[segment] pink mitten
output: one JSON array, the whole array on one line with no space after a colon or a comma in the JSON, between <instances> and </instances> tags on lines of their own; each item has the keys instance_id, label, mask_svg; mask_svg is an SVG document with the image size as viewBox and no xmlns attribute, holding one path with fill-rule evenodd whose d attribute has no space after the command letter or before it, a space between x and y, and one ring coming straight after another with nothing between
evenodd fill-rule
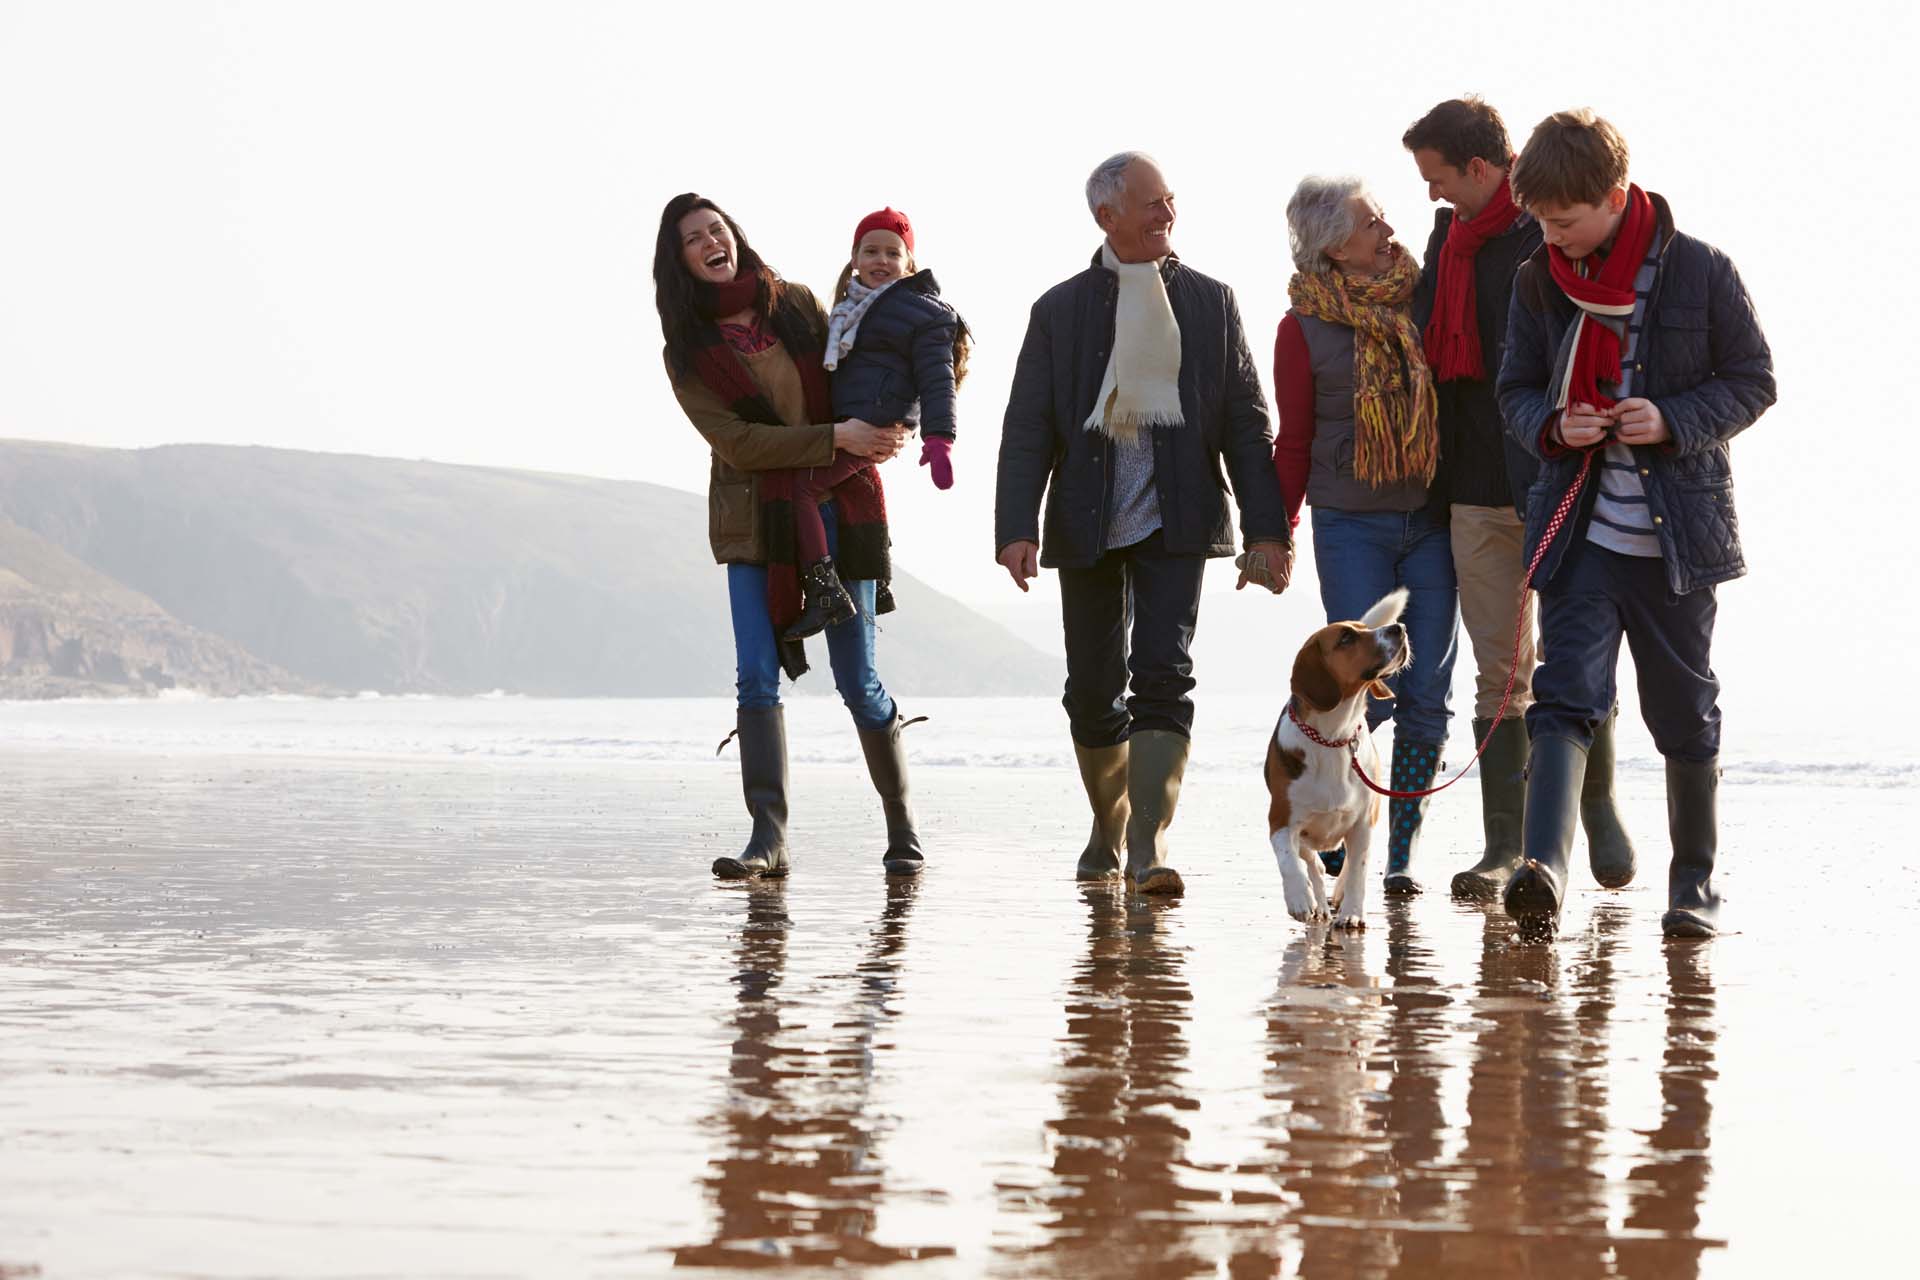
<instances>
[{"instance_id":1,"label":"pink mitten","mask_svg":"<svg viewBox=\"0 0 1920 1280\"><path fill-rule=\"evenodd\" d=\"M944 490L950 489L953 483L953 474L950 456L952 439L942 436L928 436L923 438L923 446L918 465L930 467L932 478L937 488Z\"/></svg>"}]
</instances>

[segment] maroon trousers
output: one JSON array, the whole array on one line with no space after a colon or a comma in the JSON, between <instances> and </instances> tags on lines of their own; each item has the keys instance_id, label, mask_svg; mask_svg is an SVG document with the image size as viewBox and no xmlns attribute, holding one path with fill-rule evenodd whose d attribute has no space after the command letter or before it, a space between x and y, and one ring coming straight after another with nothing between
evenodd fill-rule
<instances>
[{"instance_id":1,"label":"maroon trousers","mask_svg":"<svg viewBox=\"0 0 1920 1280\"><path fill-rule=\"evenodd\" d=\"M838 450L832 463L824 467L799 468L791 471L797 560L802 569L828 557L828 544L819 506L833 488L859 471L872 465L871 460Z\"/></svg>"}]
</instances>

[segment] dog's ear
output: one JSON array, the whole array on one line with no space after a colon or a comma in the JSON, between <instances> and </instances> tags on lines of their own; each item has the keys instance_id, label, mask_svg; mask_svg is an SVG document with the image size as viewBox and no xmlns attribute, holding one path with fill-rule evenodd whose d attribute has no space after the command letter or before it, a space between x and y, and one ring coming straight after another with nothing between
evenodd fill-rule
<instances>
[{"instance_id":1,"label":"dog's ear","mask_svg":"<svg viewBox=\"0 0 1920 1280\"><path fill-rule=\"evenodd\" d=\"M1373 696L1384 699L1391 699L1395 697L1394 692L1383 679L1375 679L1368 685L1368 690Z\"/></svg>"},{"instance_id":2,"label":"dog's ear","mask_svg":"<svg viewBox=\"0 0 1920 1280\"><path fill-rule=\"evenodd\" d=\"M1338 705L1342 697L1337 682L1325 663L1317 633L1303 645L1296 658L1291 679L1292 692L1310 707L1319 711L1330 711Z\"/></svg>"},{"instance_id":3,"label":"dog's ear","mask_svg":"<svg viewBox=\"0 0 1920 1280\"><path fill-rule=\"evenodd\" d=\"M1402 587L1394 590L1373 605L1361 619L1361 625L1371 630L1394 623L1401 617L1409 597L1408 589Z\"/></svg>"}]
</instances>

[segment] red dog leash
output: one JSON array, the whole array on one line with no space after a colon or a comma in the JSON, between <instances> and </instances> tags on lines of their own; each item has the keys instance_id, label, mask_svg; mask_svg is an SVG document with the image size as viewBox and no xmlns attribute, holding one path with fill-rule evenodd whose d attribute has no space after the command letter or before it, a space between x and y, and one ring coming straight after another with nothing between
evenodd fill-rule
<instances>
[{"instance_id":1,"label":"red dog leash","mask_svg":"<svg viewBox=\"0 0 1920 1280\"><path fill-rule=\"evenodd\" d=\"M1357 744L1364 725L1348 738L1339 742L1327 741L1298 717L1291 698L1287 705L1287 714L1310 740L1327 747L1344 747L1349 751L1352 769L1368 789L1380 795L1397 799L1421 798L1435 794L1461 780L1483 754L1495 731L1506 715L1516 677L1527 615L1527 594L1532 588L1533 575L1567 519L1582 490L1591 467L1594 451L1583 451L1580 467L1569 488L1557 506L1531 559L1521 586L1519 608L1515 623L1513 658L1499 710L1466 766L1439 786L1417 791L1398 791L1379 785L1366 775L1359 762Z\"/></svg>"}]
</instances>

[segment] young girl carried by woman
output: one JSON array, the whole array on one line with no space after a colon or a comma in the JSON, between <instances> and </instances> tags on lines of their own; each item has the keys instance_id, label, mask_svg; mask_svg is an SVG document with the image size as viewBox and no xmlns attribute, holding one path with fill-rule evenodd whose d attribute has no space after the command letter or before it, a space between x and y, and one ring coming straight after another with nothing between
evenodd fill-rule
<instances>
[{"instance_id":1,"label":"young girl carried by woman","mask_svg":"<svg viewBox=\"0 0 1920 1280\"><path fill-rule=\"evenodd\" d=\"M851 258L840 273L822 364L830 373L834 418L918 426L922 440L920 465L928 467L935 486L945 491L953 483L950 452L955 435L954 394L965 373L972 336L956 311L942 299L932 272L916 269L913 226L906 215L889 207L868 215L856 227ZM818 505L836 486L873 462L842 450L830 465L791 471L794 536L805 607L783 634L786 640L801 640L854 616L856 606L835 571Z\"/></svg>"}]
</instances>

